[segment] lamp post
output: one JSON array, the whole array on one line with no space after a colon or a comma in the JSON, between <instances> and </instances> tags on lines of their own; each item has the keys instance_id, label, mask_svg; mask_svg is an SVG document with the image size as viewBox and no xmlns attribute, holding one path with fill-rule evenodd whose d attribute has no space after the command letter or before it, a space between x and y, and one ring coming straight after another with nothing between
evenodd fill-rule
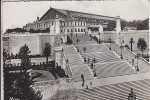
<instances>
[{"instance_id":1,"label":"lamp post","mask_svg":"<svg viewBox=\"0 0 150 100\"><path fill-rule=\"evenodd\" d=\"M100 32L98 33L99 35L99 45L100 43Z\"/></svg>"},{"instance_id":2,"label":"lamp post","mask_svg":"<svg viewBox=\"0 0 150 100\"><path fill-rule=\"evenodd\" d=\"M130 38L129 44L130 42L130 46L131 52L133 49L132 50L133 46L134 41L133 38Z\"/></svg>"},{"instance_id":3,"label":"lamp post","mask_svg":"<svg viewBox=\"0 0 150 100\"><path fill-rule=\"evenodd\" d=\"M96 74L96 70L95 66L96 60L94 56L93 61L93 69L94 77L98 76Z\"/></svg>"},{"instance_id":4,"label":"lamp post","mask_svg":"<svg viewBox=\"0 0 150 100\"><path fill-rule=\"evenodd\" d=\"M111 50L111 43L112 41L110 37L109 39L110 45L109 49Z\"/></svg>"},{"instance_id":5,"label":"lamp post","mask_svg":"<svg viewBox=\"0 0 150 100\"><path fill-rule=\"evenodd\" d=\"M123 46L121 41L121 47L120 45L121 52L121 56L120 54L121 59L123 59L122 50Z\"/></svg>"},{"instance_id":6,"label":"lamp post","mask_svg":"<svg viewBox=\"0 0 150 100\"><path fill-rule=\"evenodd\" d=\"M139 72L139 68L138 63L139 55L138 54L134 57L137 59L137 63L136 70L137 71Z\"/></svg>"},{"instance_id":7,"label":"lamp post","mask_svg":"<svg viewBox=\"0 0 150 100\"><path fill-rule=\"evenodd\" d=\"M128 100L136 100L136 96L135 93L134 93L132 88L131 87L131 92L129 93Z\"/></svg>"}]
</instances>

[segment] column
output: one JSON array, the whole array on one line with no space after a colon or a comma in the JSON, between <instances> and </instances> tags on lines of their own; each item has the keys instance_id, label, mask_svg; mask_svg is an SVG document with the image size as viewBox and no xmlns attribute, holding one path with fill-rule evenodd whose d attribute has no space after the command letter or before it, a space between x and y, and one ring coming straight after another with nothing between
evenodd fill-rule
<instances>
[{"instance_id":1,"label":"column","mask_svg":"<svg viewBox=\"0 0 150 100\"><path fill-rule=\"evenodd\" d=\"M149 37L148 41L148 45L149 49L148 47L149 52L148 50L149 56L149 63L150 61L150 32L148 30L148 36L149 34L148 38ZM150 21L150 20L149 19L149 21ZM149 27L150 29L150 26Z\"/></svg>"},{"instance_id":2,"label":"column","mask_svg":"<svg viewBox=\"0 0 150 100\"><path fill-rule=\"evenodd\" d=\"M116 43L119 44L120 44L120 37L121 27L120 16L117 16L116 19Z\"/></svg>"},{"instance_id":3,"label":"column","mask_svg":"<svg viewBox=\"0 0 150 100\"><path fill-rule=\"evenodd\" d=\"M58 15L56 15L55 24L54 28L55 26L55 32L54 39L55 43L54 43L55 57L55 61L58 65L59 66L63 67L62 66L62 50L61 39L60 30L61 32L60 27L60 19Z\"/></svg>"},{"instance_id":4,"label":"column","mask_svg":"<svg viewBox=\"0 0 150 100\"><path fill-rule=\"evenodd\" d=\"M58 15L56 15L55 26L55 33L56 35L60 35L60 20Z\"/></svg>"},{"instance_id":5,"label":"column","mask_svg":"<svg viewBox=\"0 0 150 100\"><path fill-rule=\"evenodd\" d=\"M99 37L101 41L104 41L104 37L103 26L101 25L99 25L99 29L100 37Z\"/></svg>"}]
</instances>

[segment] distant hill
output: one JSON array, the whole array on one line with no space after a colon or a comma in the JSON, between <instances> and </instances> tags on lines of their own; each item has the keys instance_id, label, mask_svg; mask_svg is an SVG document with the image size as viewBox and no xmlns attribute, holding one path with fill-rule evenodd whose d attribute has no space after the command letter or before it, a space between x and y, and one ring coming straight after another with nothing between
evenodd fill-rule
<instances>
[{"instance_id":1,"label":"distant hill","mask_svg":"<svg viewBox=\"0 0 150 100\"><path fill-rule=\"evenodd\" d=\"M139 20L127 21L122 19L121 22L121 28L124 29L126 27L136 27L137 30L148 30L149 28L149 18L148 18L144 20Z\"/></svg>"}]
</instances>

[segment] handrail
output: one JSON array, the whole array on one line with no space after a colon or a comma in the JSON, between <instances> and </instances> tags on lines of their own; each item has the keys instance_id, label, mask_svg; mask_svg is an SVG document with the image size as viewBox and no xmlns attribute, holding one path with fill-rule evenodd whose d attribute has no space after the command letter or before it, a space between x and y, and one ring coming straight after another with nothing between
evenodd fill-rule
<instances>
[{"instance_id":1,"label":"handrail","mask_svg":"<svg viewBox=\"0 0 150 100\"><path fill-rule=\"evenodd\" d=\"M70 67L69 66L71 65L69 63L67 64L70 65L65 67L69 68L70 71L71 73L70 73L72 77L72 75L72 71ZM67 57L66 58L65 53L63 53L64 59L65 59L65 63L66 63Z\"/></svg>"},{"instance_id":2,"label":"handrail","mask_svg":"<svg viewBox=\"0 0 150 100\"><path fill-rule=\"evenodd\" d=\"M142 57L138 57L141 59L142 59L142 61L146 62L144 63L150 64L149 62ZM136 55L137 54L133 52L126 48L126 51L127 49L130 53L134 54L135 57Z\"/></svg>"}]
</instances>

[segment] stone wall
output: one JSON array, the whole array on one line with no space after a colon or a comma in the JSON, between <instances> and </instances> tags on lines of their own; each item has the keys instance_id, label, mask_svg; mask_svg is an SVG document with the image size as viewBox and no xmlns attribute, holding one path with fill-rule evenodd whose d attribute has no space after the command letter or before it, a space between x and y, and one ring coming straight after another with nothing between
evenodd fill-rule
<instances>
[{"instance_id":1,"label":"stone wall","mask_svg":"<svg viewBox=\"0 0 150 100\"><path fill-rule=\"evenodd\" d=\"M149 42L149 31L147 30L140 30L136 31L138 30L135 30L131 31L127 31L121 32L120 36L121 40L124 40L125 44L129 45L130 48L130 43L129 42L132 37L134 41L133 47L133 51L136 52L140 53L140 52L137 47L137 43L139 38L144 38L145 42L146 40L147 46L147 50L145 50L145 53L148 53L149 45L150 45Z\"/></svg>"},{"instance_id":2,"label":"stone wall","mask_svg":"<svg viewBox=\"0 0 150 100\"><path fill-rule=\"evenodd\" d=\"M8 42L8 41L3 41L3 47L8 49L9 49L10 53L11 52L14 54L18 53L20 48L24 45L28 45L29 49L31 50L31 54L43 54L43 51L45 47L45 43L50 43L52 45L54 41L54 36L49 34L49 33L38 33L33 34L13 34L9 35L9 44L9 48L7 48ZM120 39L123 40L124 40L125 44L129 45L130 48L130 46L129 42L131 37L132 38L134 39L133 49L135 52L140 51L137 48L137 42L139 38L144 38L147 43L147 47L148 46L146 51L144 52L147 53L148 53L148 48L150 48L149 39L149 31L147 30L140 31L134 30L136 31L125 31L120 33ZM116 37L116 32L114 31L104 31L104 40L107 41L108 41L109 37L110 39L111 37L112 41L115 41Z\"/></svg>"},{"instance_id":3,"label":"stone wall","mask_svg":"<svg viewBox=\"0 0 150 100\"><path fill-rule=\"evenodd\" d=\"M9 49L8 51L11 53L15 54L19 54L18 53L21 47L25 45L26 44L29 48L31 52L30 54L35 55L42 54L45 46L45 43L48 43L46 42L50 43L50 35L48 33L40 34L42 33L37 33L35 34L11 34L9 35L9 39L8 41L3 41L3 46L5 49ZM8 42L9 41L9 44Z\"/></svg>"},{"instance_id":4,"label":"stone wall","mask_svg":"<svg viewBox=\"0 0 150 100\"><path fill-rule=\"evenodd\" d=\"M14 35L10 35L9 38L9 49L10 53L17 54L18 54L19 51L21 47L25 45L26 44L29 48L31 52L31 54L39 54L40 51L39 50L40 45L39 47L40 43L39 45L39 36L35 35L29 35L25 34L27 35L21 34L12 34Z\"/></svg>"},{"instance_id":5,"label":"stone wall","mask_svg":"<svg viewBox=\"0 0 150 100\"><path fill-rule=\"evenodd\" d=\"M133 51L135 52L142 53L138 50L137 46L137 43L139 38L144 38L145 42L146 40L147 45L147 49L145 50L145 54L147 54L150 47L150 42L149 44L150 40L149 41L150 37L149 39L150 35L149 37L149 31L147 30L134 30L130 31L124 31L120 32L119 36L120 34L120 39L123 40L124 40L124 44L129 46L130 48L130 43L129 42L132 37L134 41L133 47ZM116 38L116 32L114 31L104 31L104 40L107 41L108 41L109 38L111 38L113 42Z\"/></svg>"}]
</instances>

